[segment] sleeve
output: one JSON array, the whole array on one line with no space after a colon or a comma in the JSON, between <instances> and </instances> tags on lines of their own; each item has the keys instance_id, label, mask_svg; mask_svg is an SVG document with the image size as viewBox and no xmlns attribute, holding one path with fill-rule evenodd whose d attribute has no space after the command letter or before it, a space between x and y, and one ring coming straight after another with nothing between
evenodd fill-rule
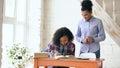
<instances>
[{"instance_id":1,"label":"sleeve","mask_svg":"<svg viewBox=\"0 0 120 68\"><path fill-rule=\"evenodd\" d=\"M54 50L53 44L49 43L48 46L48 52L52 52L50 51Z\"/></svg>"},{"instance_id":2,"label":"sleeve","mask_svg":"<svg viewBox=\"0 0 120 68\"><path fill-rule=\"evenodd\" d=\"M99 42L105 40L106 36L105 35L104 29L101 19L98 24L98 36L94 38L95 43L96 42Z\"/></svg>"},{"instance_id":3,"label":"sleeve","mask_svg":"<svg viewBox=\"0 0 120 68\"><path fill-rule=\"evenodd\" d=\"M70 44L71 48L70 46L71 54L71 55L75 55L75 44L71 42Z\"/></svg>"},{"instance_id":4,"label":"sleeve","mask_svg":"<svg viewBox=\"0 0 120 68\"><path fill-rule=\"evenodd\" d=\"M81 43L82 39L81 34L81 29L78 23L77 31L75 36L77 41Z\"/></svg>"},{"instance_id":5,"label":"sleeve","mask_svg":"<svg viewBox=\"0 0 120 68\"><path fill-rule=\"evenodd\" d=\"M48 44L48 49L49 57L53 57L54 51L53 53L54 49L53 44L51 43Z\"/></svg>"},{"instance_id":6,"label":"sleeve","mask_svg":"<svg viewBox=\"0 0 120 68\"><path fill-rule=\"evenodd\" d=\"M72 55L75 55L75 44L73 43L72 51Z\"/></svg>"},{"instance_id":7,"label":"sleeve","mask_svg":"<svg viewBox=\"0 0 120 68\"><path fill-rule=\"evenodd\" d=\"M53 57L54 54L59 52L56 50L58 49L56 49L54 44L53 43L49 43L51 44L48 44L48 48L49 56L52 57Z\"/></svg>"}]
</instances>

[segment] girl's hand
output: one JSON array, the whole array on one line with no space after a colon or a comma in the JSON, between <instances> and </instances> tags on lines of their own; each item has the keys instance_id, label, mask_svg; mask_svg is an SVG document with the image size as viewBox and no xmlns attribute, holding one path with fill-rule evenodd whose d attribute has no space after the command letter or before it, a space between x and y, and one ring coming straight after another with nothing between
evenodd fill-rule
<instances>
[{"instance_id":1,"label":"girl's hand","mask_svg":"<svg viewBox=\"0 0 120 68\"><path fill-rule=\"evenodd\" d=\"M55 53L54 56L60 56L62 54L58 53Z\"/></svg>"}]
</instances>

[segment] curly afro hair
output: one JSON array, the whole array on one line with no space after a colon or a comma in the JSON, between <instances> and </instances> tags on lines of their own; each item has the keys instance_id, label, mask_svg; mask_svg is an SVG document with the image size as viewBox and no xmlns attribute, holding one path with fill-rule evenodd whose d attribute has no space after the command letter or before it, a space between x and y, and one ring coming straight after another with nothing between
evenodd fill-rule
<instances>
[{"instance_id":1,"label":"curly afro hair","mask_svg":"<svg viewBox=\"0 0 120 68\"><path fill-rule=\"evenodd\" d=\"M74 37L71 31L66 27L62 27L57 30L56 31L53 36L53 39L52 40L54 44L59 46L60 44L60 38L66 35L67 36L69 40L67 41L71 42L69 41L73 41Z\"/></svg>"}]
</instances>

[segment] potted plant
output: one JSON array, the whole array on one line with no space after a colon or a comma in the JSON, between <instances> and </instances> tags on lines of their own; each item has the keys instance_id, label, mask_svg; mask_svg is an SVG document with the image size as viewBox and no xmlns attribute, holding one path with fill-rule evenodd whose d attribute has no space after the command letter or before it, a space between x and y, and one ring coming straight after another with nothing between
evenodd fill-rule
<instances>
[{"instance_id":1,"label":"potted plant","mask_svg":"<svg viewBox=\"0 0 120 68\"><path fill-rule=\"evenodd\" d=\"M10 60L11 63L17 68L25 68L25 65L29 63L33 58L33 56L31 56L29 52L27 47L20 47L21 44L19 43L15 44L13 44L13 46L11 48L7 49L7 55Z\"/></svg>"}]
</instances>

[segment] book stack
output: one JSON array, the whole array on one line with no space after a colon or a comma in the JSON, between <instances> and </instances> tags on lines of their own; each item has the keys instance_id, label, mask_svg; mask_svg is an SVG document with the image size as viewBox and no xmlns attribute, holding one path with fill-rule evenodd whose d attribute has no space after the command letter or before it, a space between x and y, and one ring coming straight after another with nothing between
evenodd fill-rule
<instances>
[{"instance_id":1,"label":"book stack","mask_svg":"<svg viewBox=\"0 0 120 68\"><path fill-rule=\"evenodd\" d=\"M37 53L34 53L34 58L47 58L48 56L48 52L41 52Z\"/></svg>"}]
</instances>

